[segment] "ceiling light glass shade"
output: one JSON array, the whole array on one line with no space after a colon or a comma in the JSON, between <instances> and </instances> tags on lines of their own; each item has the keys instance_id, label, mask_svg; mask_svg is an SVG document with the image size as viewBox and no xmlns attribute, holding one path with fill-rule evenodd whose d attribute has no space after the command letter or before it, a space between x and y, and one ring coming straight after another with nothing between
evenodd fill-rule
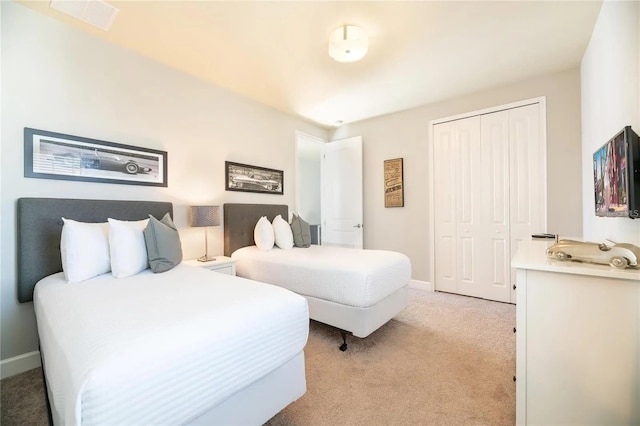
<instances>
[{"instance_id":1,"label":"ceiling light glass shade","mask_svg":"<svg viewBox=\"0 0 640 426\"><path fill-rule=\"evenodd\" d=\"M329 56L336 61L345 63L358 61L364 57L368 50L368 37L362 28L356 26L346 25L336 29L331 33L329 41Z\"/></svg>"}]
</instances>

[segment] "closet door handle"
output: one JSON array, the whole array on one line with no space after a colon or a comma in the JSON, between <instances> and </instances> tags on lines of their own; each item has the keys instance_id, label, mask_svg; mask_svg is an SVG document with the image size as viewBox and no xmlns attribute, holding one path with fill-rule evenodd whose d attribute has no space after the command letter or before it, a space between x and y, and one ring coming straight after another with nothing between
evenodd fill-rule
<instances>
[{"instance_id":1,"label":"closet door handle","mask_svg":"<svg viewBox=\"0 0 640 426\"><path fill-rule=\"evenodd\" d=\"M355 228L360 228L363 226L361 224L357 224L357 225L352 226Z\"/></svg>"}]
</instances>

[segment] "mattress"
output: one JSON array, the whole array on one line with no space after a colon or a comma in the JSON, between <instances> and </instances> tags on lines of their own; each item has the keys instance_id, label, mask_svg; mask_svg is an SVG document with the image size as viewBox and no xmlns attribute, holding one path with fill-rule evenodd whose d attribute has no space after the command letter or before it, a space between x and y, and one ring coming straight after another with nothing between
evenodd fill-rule
<instances>
[{"instance_id":1,"label":"mattress","mask_svg":"<svg viewBox=\"0 0 640 426\"><path fill-rule=\"evenodd\" d=\"M236 260L236 271L239 276L280 286L299 294L349 306L366 308L374 305L389 295L408 284L411 276L411 265L408 257L398 252L375 250L365 250L313 245L308 248L296 248L285 250L275 247L269 251L261 251L255 246L249 246L236 250L231 257Z\"/></svg>"},{"instance_id":2,"label":"mattress","mask_svg":"<svg viewBox=\"0 0 640 426\"><path fill-rule=\"evenodd\" d=\"M301 353L308 336L308 307L305 299L281 288L213 272L203 268L180 265L168 272L155 274L148 270L132 277L116 279L108 273L80 283L65 283L62 272L48 277L36 284L34 304L55 424L183 424L197 417Z\"/></svg>"}]
</instances>

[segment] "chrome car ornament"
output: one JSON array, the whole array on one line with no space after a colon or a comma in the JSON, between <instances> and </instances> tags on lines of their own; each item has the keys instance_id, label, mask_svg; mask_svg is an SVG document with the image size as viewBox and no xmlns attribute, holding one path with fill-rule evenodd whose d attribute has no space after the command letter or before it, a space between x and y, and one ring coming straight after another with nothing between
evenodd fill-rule
<instances>
[{"instance_id":1,"label":"chrome car ornament","mask_svg":"<svg viewBox=\"0 0 640 426\"><path fill-rule=\"evenodd\" d=\"M614 244L610 245L603 243L585 242L573 240L563 239L558 241L546 250L546 255L550 258L561 261L568 261L566 260L608 265L616 269L633 268L637 268L639 264L640 254L640 247L626 243L617 243L607 240Z\"/></svg>"}]
</instances>

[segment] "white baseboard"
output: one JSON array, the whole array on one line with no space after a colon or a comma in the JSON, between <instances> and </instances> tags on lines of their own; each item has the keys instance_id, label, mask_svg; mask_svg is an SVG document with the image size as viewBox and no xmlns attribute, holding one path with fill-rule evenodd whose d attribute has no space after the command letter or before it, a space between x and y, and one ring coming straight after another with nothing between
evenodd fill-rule
<instances>
[{"instance_id":1,"label":"white baseboard","mask_svg":"<svg viewBox=\"0 0 640 426\"><path fill-rule=\"evenodd\" d=\"M40 351L34 351L6 359L0 361L0 379L2 379L16 375L41 366Z\"/></svg>"},{"instance_id":2,"label":"white baseboard","mask_svg":"<svg viewBox=\"0 0 640 426\"><path fill-rule=\"evenodd\" d=\"M409 288L418 290L423 291L433 292L435 290L434 289L433 285L429 282L411 279L409 283Z\"/></svg>"}]
</instances>

